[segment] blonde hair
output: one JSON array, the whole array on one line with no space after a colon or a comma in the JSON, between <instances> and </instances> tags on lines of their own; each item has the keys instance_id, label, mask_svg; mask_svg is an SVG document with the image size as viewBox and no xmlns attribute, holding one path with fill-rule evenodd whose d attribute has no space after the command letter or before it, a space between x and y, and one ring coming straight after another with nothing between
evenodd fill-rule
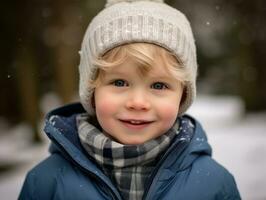
<instances>
[{"instance_id":1,"label":"blonde hair","mask_svg":"<svg viewBox=\"0 0 266 200\"><path fill-rule=\"evenodd\" d=\"M102 56L94 60L94 64L97 68L95 79L90 81L89 85L90 89L94 89L101 84L104 73L113 68L122 64L128 60L128 59L132 59L136 64L141 75L144 76L160 61L169 74L175 78L179 81L184 85L184 82L190 80L189 74L186 69L181 62L176 57L176 56L166 49L154 44L146 43L131 43L116 47L112 49L107 52Z\"/></svg>"}]
</instances>

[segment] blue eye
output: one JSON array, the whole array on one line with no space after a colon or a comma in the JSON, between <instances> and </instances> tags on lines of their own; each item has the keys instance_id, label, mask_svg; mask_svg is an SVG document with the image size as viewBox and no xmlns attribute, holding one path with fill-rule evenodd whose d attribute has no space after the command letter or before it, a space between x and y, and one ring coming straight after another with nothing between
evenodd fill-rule
<instances>
[{"instance_id":1,"label":"blue eye","mask_svg":"<svg viewBox=\"0 0 266 200\"><path fill-rule=\"evenodd\" d=\"M121 87L127 86L126 81L119 79L112 82L112 83L114 86Z\"/></svg>"},{"instance_id":2,"label":"blue eye","mask_svg":"<svg viewBox=\"0 0 266 200\"><path fill-rule=\"evenodd\" d=\"M155 82L157 83L153 83L151 87L153 89L160 90L169 88L168 87L165 83L159 82Z\"/></svg>"}]
</instances>

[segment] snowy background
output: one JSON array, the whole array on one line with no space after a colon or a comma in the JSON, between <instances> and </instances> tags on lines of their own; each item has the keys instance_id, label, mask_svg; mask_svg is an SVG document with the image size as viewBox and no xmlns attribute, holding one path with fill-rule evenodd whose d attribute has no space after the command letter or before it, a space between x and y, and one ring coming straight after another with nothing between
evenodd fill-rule
<instances>
[{"instance_id":1,"label":"snowy background","mask_svg":"<svg viewBox=\"0 0 266 200\"><path fill-rule=\"evenodd\" d=\"M213 148L213 157L230 171L234 175L240 191L241 195L244 200L266 200L266 170L266 113L260 113L244 115L243 110L243 104L240 99L233 97L228 97L200 96L188 112L199 119L207 132L209 141ZM47 151L48 141L44 144L35 146L29 145L27 134L30 138L30 129L24 123L10 129L2 119L0 125L0 131L6 134L0 134L0 159L1 169L9 168L5 172L0 173L0 189L1 199L6 200L18 199L17 198L27 171L41 160L48 155ZM53 102L54 107L58 102L50 96L48 100ZM44 102L43 105L48 105L50 103ZM44 107L44 109L50 109L49 106Z\"/></svg>"}]
</instances>

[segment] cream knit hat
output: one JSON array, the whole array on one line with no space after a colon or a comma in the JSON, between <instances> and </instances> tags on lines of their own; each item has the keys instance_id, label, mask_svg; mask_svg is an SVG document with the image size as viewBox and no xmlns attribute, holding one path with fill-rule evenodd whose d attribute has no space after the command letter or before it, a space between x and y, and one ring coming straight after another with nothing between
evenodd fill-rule
<instances>
[{"instance_id":1,"label":"cream knit hat","mask_svg":"<svg viewBox=\"0 0 266 200\"><path fill-rule=\"evenodd\" d=\"M88 84L90 80L95 78L97 67L93 65L93 59L101 56L109 50L120 45L129 43L140 42L150 43L158 45L172 52L183 64L189 71L191 79L185 83L185 97L182 102L179 109L179 115L183 114L192 103L196 95L196 80L197 70L196 51L194 39L190 25L186 17L179 11L174 8L167 5L161 0L107 0L105 8L95 16L89 25L84 37L80 53L81 58L79 68L80 78L79 93L82 105L90 115L94 115L95 113L92 103L93 90L89 90Z\"/></svg>"}]
</instances>

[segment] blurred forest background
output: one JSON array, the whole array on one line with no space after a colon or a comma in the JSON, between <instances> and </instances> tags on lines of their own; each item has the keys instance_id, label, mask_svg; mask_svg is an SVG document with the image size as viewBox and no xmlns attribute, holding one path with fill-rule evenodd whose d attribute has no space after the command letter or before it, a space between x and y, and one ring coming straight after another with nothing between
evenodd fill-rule
<instances>
[{"instance_id":1,"label":"blurred forest background","mask_svg":"<svg viewBox=\"0 0 266 200\"><path fill-rule=\"evenodd\" d=\"M57 94L61 104L78 100L78 71L79 57L78 53L83 35L90 21L105 4L105 0L23 0L2 1L0 8L0 19L1 27L0 36L1 40L0 55L0 83L1 87L0 110L0 118L13 125L23 122L30 124L33 129L32 141L37 142L42 141L39 132L39 122L44 114L41 108L41 101L47 94L52 93ZM245 112L257 112L266 110L266 52L266 1L260 0L206 0L202 1L184 0L166 0L165 2L180 10L186 14L191 23L196 40L199 66L198 93L217 94L224 94L238 96L245 102Z\"/></svg>"}]
</instances>

